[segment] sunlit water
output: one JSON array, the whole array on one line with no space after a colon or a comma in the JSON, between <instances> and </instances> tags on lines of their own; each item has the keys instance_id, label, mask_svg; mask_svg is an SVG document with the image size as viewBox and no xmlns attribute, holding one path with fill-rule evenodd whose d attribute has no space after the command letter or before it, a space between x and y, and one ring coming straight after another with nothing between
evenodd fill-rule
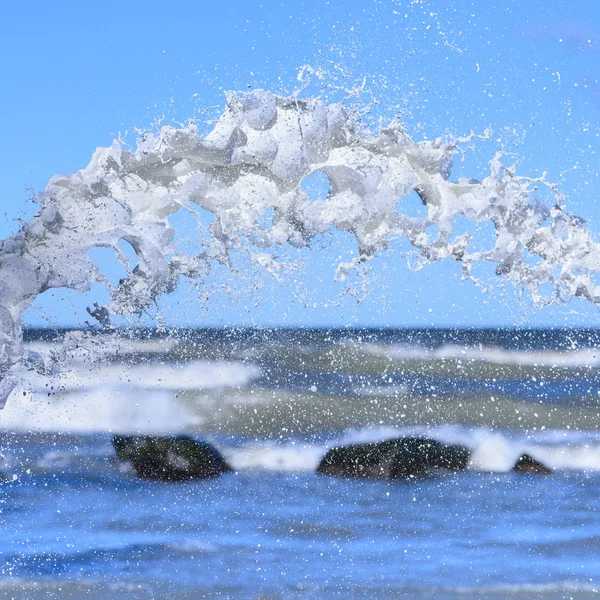
<instances>
[{"instance_id":1,"label":"sunlit water","mask_svg":"<svg viewBox=\"0 0 600 600\"><path fill-rule=\"evenodd\" d=\"M0 597L14 598L320 598L585 598L597 595L600 493L600 356L596 331L432 330L240 331L198 330L159 335L147 332L114 337L93 369L75 357L54 380L22 372L26 382L0 415L4 483L0 488ZM467 473L390 483L331 478L314 473L319 460L331 445L417 433L470 446L473 455ZM110 432L186 433L213 441L237 472L209 480L172 484L142 481L114 457ZM525 476L509 472L517 457L525 451L554 469L551 476ZM30 349L56 345L55 335L29 331L26 337Z\"/></svg>"}]
</instances>

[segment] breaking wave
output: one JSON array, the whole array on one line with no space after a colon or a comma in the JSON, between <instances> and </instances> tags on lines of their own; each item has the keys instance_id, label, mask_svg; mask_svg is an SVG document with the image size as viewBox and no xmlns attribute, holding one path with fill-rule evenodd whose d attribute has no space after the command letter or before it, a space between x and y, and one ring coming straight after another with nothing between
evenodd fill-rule
<instances>
[{"instance_id":1,"label":"breaking wave","mask_svg":"<svg viewBox=\"0 0 600 600\"><path fill-rule=\"evenodd\" d=\"M272 440L254 441L237 448L222 448L235 470L260 470L290 472L314 472L327 449L336 445L381 441L398 437L415 435L433 438L446 443L465 444L472 452L469 469L473 471L492 473L505 473L511 470L519 456L526 453L554 469L560 471L600 471L600 434L593 432L575 432L564 430L554 430L534 435L525 435L521 432L499 432L484 428L473 429L448 425L435 428L423 427L350 430L340 437L324 444L309 443L299 440L281 443Z\"/></svg>"},{"instance_id":2,"label":"breaking wave","mask_svg":"<svg viewBox=\"0 0 600 600\"><path fill-rule=\"evenodd\" d=\"M328 104L317 98L281 97L266 91L228 94L226 109L208 135L201 139L194 124L179 128L164 126L158 134L144 134L132 151L116 140L110 147L96 150L88 167L72 175L54 175L40 199L40 209L20 231L0 243L0 400L5 400L17 382L13 369L18 362L45 375L60 363L60 355L22 348L22 315L39 294L56 287L84 292L99 283L109 291L111 302L88 310L105 327L113 315L133 315L151 307L157 296L174 290L181 276L203 282L215 263L231 265L235 251L248 250L253 262L283 281L286 274L276 249L289 245L300 249L333 228L353 235L358 248L357 257L339 262L335 278L342 280L398 238L408 239L420 255L420 265L450 257L461 262L464 276L470 278L473 265L485 261L495 264L496 272L528 290L537 302L558 302L574 295L600 303L600 289L592 279L600 267L600 249L581 219L563 210L560 193L542 178L532 179L502 165L499 154L490 161L490 174L483 179L450 179L453 159L460 144L473 138L414 141L397 122L376 132L365 130L355 116L340 103ZM197 255L176 254L173 247L174 232L168 218L182 208L198 217L203 241ZM96 247L112 249L126 274L115 284L102 274L88 252ZM486 248L475 243L472 233L454 234L454 223L460 219L473 223L490 222L495 232ZM314 199L304 188L313 176L321 179L324 192ZM426 209L426 216L411 217L414 191ZM545 186L553 196L553 207L539 200L538 189ZM74 334L73 348L82 341ZM210 226L201 214L210 213Z\"/></svg>"},{"instance_id":3,"label":"breaking wave","mask_svg":"<svg viewBox=\"0 0 600 600\"><path fill-rule=\"evenodd\" d=\"M596 348L587 348L569 351L555 350L510 350L493 347L468 347L449 344L433 349L411 346L381 346L373 344L364 344L360 347L364 352L379 356L385 356L397 360L461 360L471 362L480 362L495 365L534 367L591 368L600 366L600 351Z\"/></svg>"}]
</instances>

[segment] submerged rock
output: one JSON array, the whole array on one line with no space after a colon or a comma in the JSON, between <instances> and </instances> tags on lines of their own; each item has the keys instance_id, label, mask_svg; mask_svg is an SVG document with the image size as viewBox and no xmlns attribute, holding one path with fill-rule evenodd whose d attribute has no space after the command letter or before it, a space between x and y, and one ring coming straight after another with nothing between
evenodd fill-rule
<instances>
[{"instance_id":1,"label":"submerged rock","mask_svg":"<svg viewBox=\"0 0 600 600\"><path fill-rule=\"evenodd\" d=\"M527 454L522 454L517 460L512 470L513 472L525 474L551 474L552 470L542 463L536 460Z\"/></svg>"},{"instance_id":2,"label":"submerged rock","mask_svg":"<svg viewBox=\"0 0 600 600\"><path fill-rule=\"evenodd\" d=\"M457 471L466 469L470 456L470 451L465 446L444 444L432 439L406 437L376 443L354 444L330 449L322 459L317 469L318 473L335 476L382 479L397 479L431 474L441 470Z\"/></svg>"},{"instance_id":3,"label":"submerged rock","mask_svg":"<svg viewBox=\"0 0 600 600\"><path fill-rule=\"evenodd\" d=\"M205 442L199 442L187 436L164 437L154 436L125 436L115 435L112 440L118 459L124 461L129 461L138 476L146 479L166 481L180 481L218 476L232 470L219 452L211 445Z\"/></svg>"}]
</instances>

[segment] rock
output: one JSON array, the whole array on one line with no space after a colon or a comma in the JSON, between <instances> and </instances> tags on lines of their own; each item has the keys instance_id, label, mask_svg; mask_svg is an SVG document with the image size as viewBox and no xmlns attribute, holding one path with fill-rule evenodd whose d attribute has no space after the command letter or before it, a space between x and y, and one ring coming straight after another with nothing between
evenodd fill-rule
<instances>
[{"instance_id":1,"label":"rock","mask_svg":"<svg viewBox=\"0 0 600 600\"><path fill-rule=\"evenodd\" d=\"M317 469L318 473L336 476L382 479L398 479L431 474L440 470L458 471L466 469L471 453L466 447L458 445L447 445L431 439L406 437L376 443L354 444L330 449L323 458Z\"/></svg>"},{"instance_id":2,"label":"rock","mask_svg":"<svg viewBox=\"0 0 600 600\"><path fill-rule=\"evenodd\" d=\"M517 460L512 470L513 472L525 474L551 474L552 470L540 462L534 459L529 454L522 454Z\"/></svg>"},{"instance_id":3,"label":"rock","mask_svg":"<svg viewBox=\"0 0 600 600\"><path fill-rule=\"evenodd\" d=\"M138 476L146 479L166 481L180 481L217 476L232 470L218 451L211 445L205 442L196 441L187 436L164 437L156 436L123 436L115 435L112 440L118 459L124 461L129 461Z\"/></svg>"}]
</instances>

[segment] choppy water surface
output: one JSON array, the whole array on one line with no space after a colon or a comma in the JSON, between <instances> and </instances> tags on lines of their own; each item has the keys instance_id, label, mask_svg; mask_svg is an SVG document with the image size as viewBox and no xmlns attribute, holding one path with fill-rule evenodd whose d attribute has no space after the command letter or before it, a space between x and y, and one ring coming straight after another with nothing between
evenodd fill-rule
<instances>
[{"instance_id":1,"label":"choppy water surface","mask_svg":"<svg viewBox=\"0 0 600 600\"><path fill-rule=\"evenodd\" d=\"M200 330L119 335L92 366L76 356L59 376L49 380L30 375L27 383L0 414L1 468L7 480L0 488L0 597L15 598L211 598L585 598L595 596L600 568L600 493L600 355L597 351L598 334L592 330L368 330L242 330ZM343 442L377 440L414 433L468 445L473 456L467 473L395 483L346 480L317 475L314 470L327 448ZM213 441L237 472L216 479L174 484L141 481L113 456L111 432L186 433ZM524 476L509 472L517 457L525 451L554 469L552 476ZM27 334L28 348L58 346L61 335L33 330Z\"/></svg>"}]
</instances>

